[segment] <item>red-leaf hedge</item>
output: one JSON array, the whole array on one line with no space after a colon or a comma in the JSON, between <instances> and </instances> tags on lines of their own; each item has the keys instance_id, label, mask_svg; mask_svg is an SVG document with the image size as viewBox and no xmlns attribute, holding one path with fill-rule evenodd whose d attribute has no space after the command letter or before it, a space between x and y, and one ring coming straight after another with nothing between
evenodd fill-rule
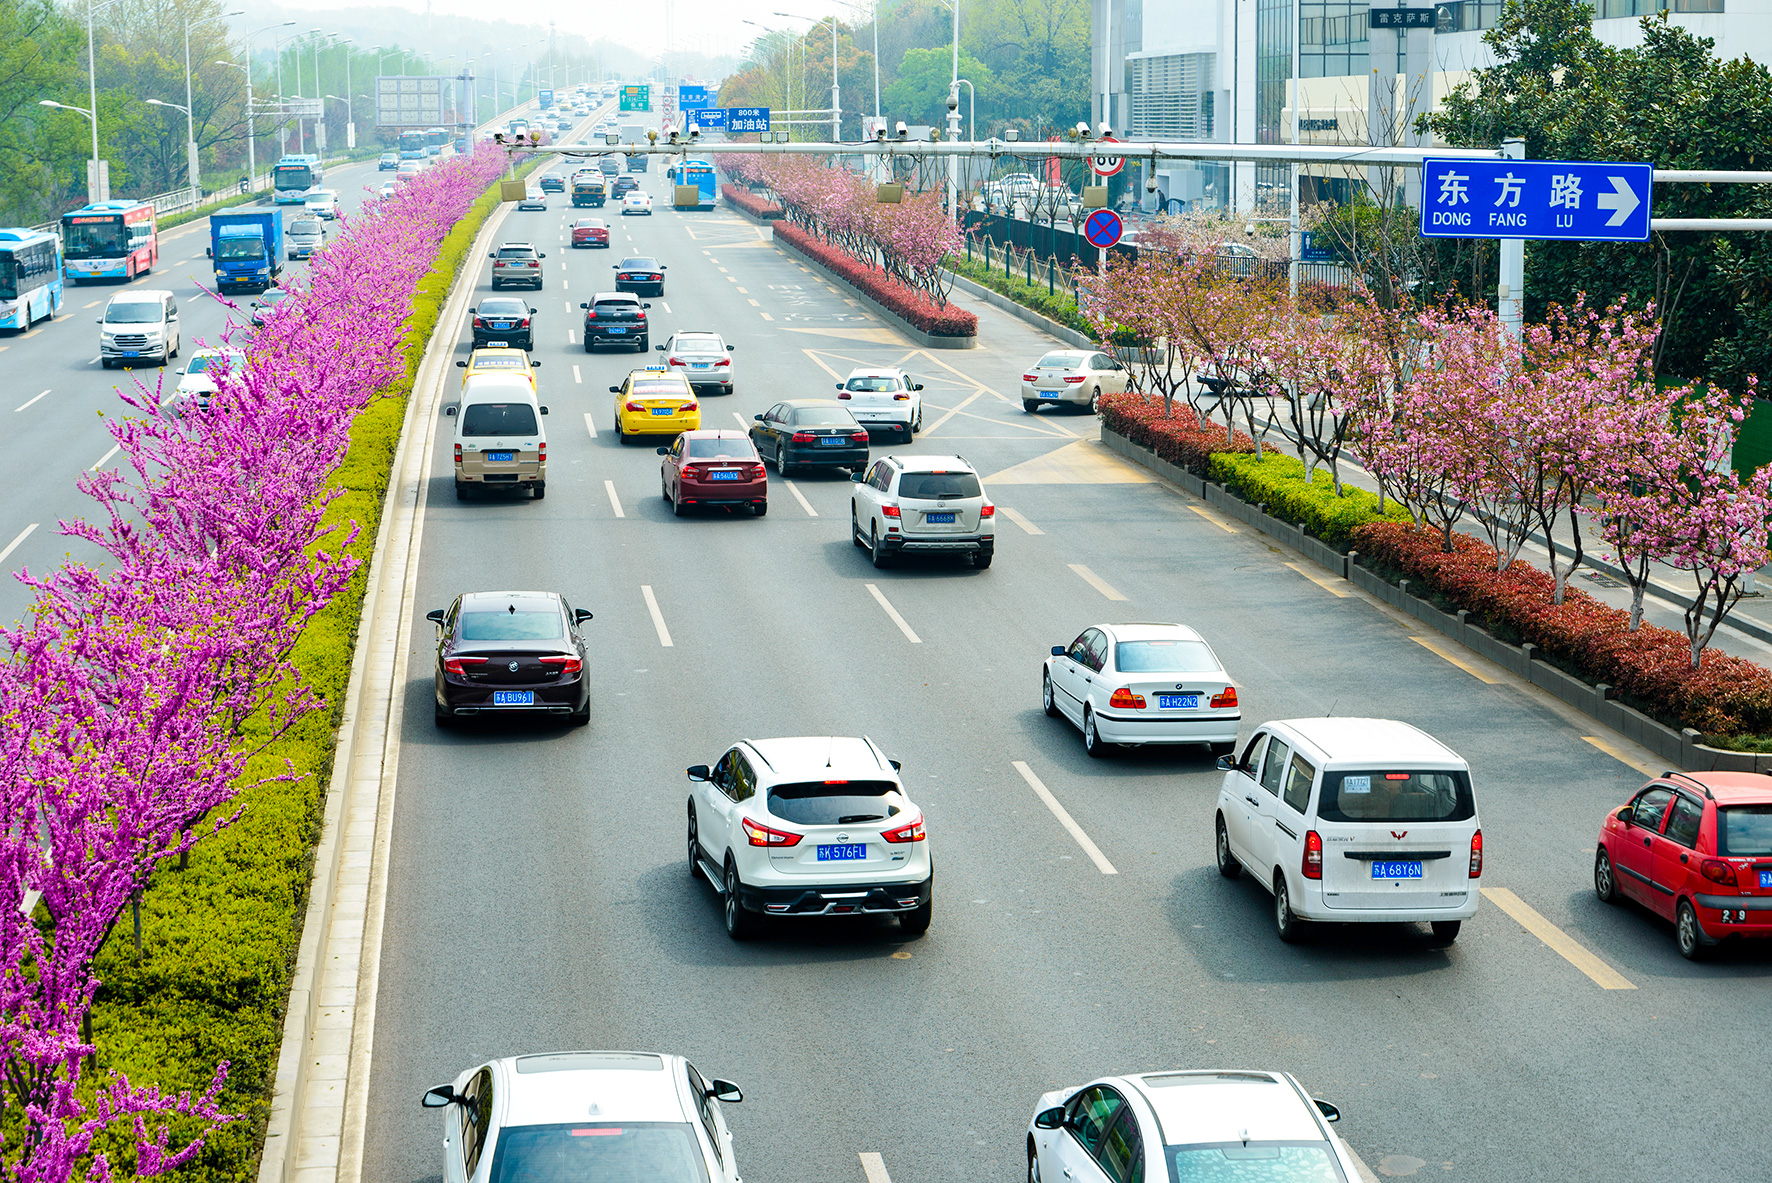
<instances>
[{"instance_id":1,"label":"red-leaf hedge","mask_svg":"<svg viewBox=\"0 0 1772 1183\"><path fill-rule=\"evenodd\" d=\"M1192 409L1180 402L1174 403L1172 416L1165 416L1163 399L1156 396L1147 397L1134 391L1121 394L1104 394L1099 403L1102 420L1109 428L1136 444L1151 448L1160 458L1185 468L1196 476L1205 477L1210 456L1214 453L1253 453L1257 448L1250 436L1240 431L1230 432L1227 440L1227 428L1211 422L1202 423Z\"/></svg>"},{"instance_id":2,"label":"red-leaf hedge","mask_svg":"<svg viewBox=\"0 0 1772 1183\"><path fill-rule=\"evenodd\" d=\"M1613 685L1621 698L1670 724L1688 726L1724 742L1734 737L1772 735L1772 670L1745 659L1706 649L1698 669L1691 669L1685 634L1645 623L1631 633L1627 611L1606 606L1580 590L1568 588L1561 606L1552 605L1553 580L1548 573L1518 560L1504 573L1496 571L1496 551L1478 539L1455 533L1453 553L1442 553L1439 532L1403 524L1376 521L1354 530L1354 548L1362 555L1411 579L1411 590L1429 591L1458 609L1468 610L1487 628L1503 637L1533 643L1558 665L1593 682Z\"/></svg>"},{"instance_id":3,"label":"red-leaf hedge","mask_svg":"<svg viewBox=\"0 0 1772 1183\"><path fill-rule=\"evenodd\" d=\"M762 220L774 220L783 217L783 211L780 206L769 202L747 189L728 183L722 183L721 191L727 203L737 207Z\"/></svg>"},{"instance_id":4,"label":"red-leaf hedge","mask_svg":"<svg viewBox=\"0 0 1772 1183\"><path fill-rule=\"evenodd\" d=\"M977 317L956 306L939 307L926 294L899 281L877 268L857 260L788 222L778 221L772 226L776 241L797 251L840 277L918 329L936 336L969 337L977 334Z\"/></svg>"}]
</instances>

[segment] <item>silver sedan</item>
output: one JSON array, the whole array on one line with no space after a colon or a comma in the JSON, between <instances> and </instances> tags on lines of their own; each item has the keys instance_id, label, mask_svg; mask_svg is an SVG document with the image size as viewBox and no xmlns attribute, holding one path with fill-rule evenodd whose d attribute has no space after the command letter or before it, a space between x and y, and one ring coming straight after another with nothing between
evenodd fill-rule
<instances>
[{"instance_id":1,"label":"silver sedan","mask_svg":"<svg viewBox=\"0 0 1772 1183\"><path fill-rule=\"evenodd\" d=\"M1022 375L1021 398L1025 412L1034 413L1044 404L1063 404L1086 407L1092 413L1098 410L1101 396L1107 393L1123 393L1127 390L1128 372L1122 364L1104 353L1079 350L1049 352Z\"/></svg>"}]
</instances>

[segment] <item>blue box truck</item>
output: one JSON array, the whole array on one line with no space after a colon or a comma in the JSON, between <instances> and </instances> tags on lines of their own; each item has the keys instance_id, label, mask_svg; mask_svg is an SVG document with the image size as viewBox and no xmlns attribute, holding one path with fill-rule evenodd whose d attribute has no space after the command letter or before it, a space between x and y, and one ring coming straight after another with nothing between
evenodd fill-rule
<instances>
[{"instance_id":1,"label":"blue box truck","mask_svg":"<svg viewBox=\"0 0 1772 1183\"><path fill-rule=\"evenodd\" d=\"M217 290L263 290L275 284L280 276L285 255L283 214L274 207L243 207L238 209L219 211L210 216L211 244L208 252L213 260Z\"/></svg>"}]
</instances>

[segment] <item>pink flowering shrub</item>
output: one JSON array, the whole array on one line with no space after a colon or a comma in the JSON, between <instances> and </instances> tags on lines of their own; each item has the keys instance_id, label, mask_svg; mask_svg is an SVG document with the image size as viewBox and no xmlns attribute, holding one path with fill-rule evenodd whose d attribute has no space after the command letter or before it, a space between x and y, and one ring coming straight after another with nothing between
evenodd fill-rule
<instances>
[{"instance_id":1,"label":"pink flowering shrub","mask_svg":"<svg viewBox=\"0 0 1772 1183\"><path fill-rule=\"evenodd\" d=\"M747 189L743 189L728 182L721 186L722 195L728 204L735 206L760 219L771 220L784 216L781 206L768 201Z\"/></svg>"}]
</instances>

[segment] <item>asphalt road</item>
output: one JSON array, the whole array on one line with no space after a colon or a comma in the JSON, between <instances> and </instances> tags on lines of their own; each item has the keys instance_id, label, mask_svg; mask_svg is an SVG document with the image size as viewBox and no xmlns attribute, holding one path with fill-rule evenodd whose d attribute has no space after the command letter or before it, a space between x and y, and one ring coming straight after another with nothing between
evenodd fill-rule
<instances>
[{"instance_id":1,"label":"asphalt road","mask_svg":"<svg viewBox=\"0 0 1772 1183\"><path fill-rule=\"evenodd\" d=\"M727 1109L748 1180L862 1181L858 1152L878 1152L896 1183L1020 1178L1026 1122L1041 1091L1108 1072L1208 1066L1284 1068L1343 1109L1342 1134L1379 1175L1501 1180L1737 1180L1763 1171L1768 1102L1738 1071L1768 1056L1772 952L1730 951L1705 964L1683 962L1665 924L1594 900L1589 874L1598 824L1644 777L1590 741L1595 727L1504 681L1488 682L1419 642L1397 618L1309 579L1275 548L1102 453L1086 415L1021 412L1017 376L1049 343L1015 320L981 307L984 347L967 353L916 349L727 211L676 214L654 170L654 218L618 218L611 251L571 251L563 228L579 213L555 196L547 213L510 213L500 235L547 250L546 289L533 295L552 456L548 499L454 500L446 429L432 455L380 968L365 1179L401 1183L440 1176L438 1116L418 1108L421 1091L493 1056L569 1048L668 1049L744 1086L745 1104ZM1215 873L1211 831L1219 775L1201 749L1087 758L1075 730L1038 709L1041 657L1094 622L1183 620L1208 636L1241 686L1246 735L1262 719L1335 713L1405 718L1445 740L1473 764L1487 843L1486 889L1504 889L1608 964L1633 988L1604 989L1489 899L1450 949L1412 925L1320 927L1295 947L1278 942L1262 888ZM964 454L1001 509L995 567L985 572L932 560L876 572L849 542L846 476L773 477L768 517L670 516L652 450L617 445L608 386L651 357L578 346L579 310L630 249L669 264L667 295L652 300L655 344L675 328L720 330L735 345L736 393L703 398L705 425L738 425L783 397L819 395L853 365L900 362L926 383L925 430L908 452ZM684 863L685 765L713 760L735 737L868 733L903 762L907 787L926 812L937 871L934 927L910 941L888 920L780 926L750 945L726 939L712 890L689 880ZM432 726L429 610L467 589L556 588L597 615L586 627L597 671L591 726ZM1050 789L1117 871L1102 873L1016 771L1020 760ZM881 610L871 585L900 613L915 641Z\"/></svg>"}]
</instances>

